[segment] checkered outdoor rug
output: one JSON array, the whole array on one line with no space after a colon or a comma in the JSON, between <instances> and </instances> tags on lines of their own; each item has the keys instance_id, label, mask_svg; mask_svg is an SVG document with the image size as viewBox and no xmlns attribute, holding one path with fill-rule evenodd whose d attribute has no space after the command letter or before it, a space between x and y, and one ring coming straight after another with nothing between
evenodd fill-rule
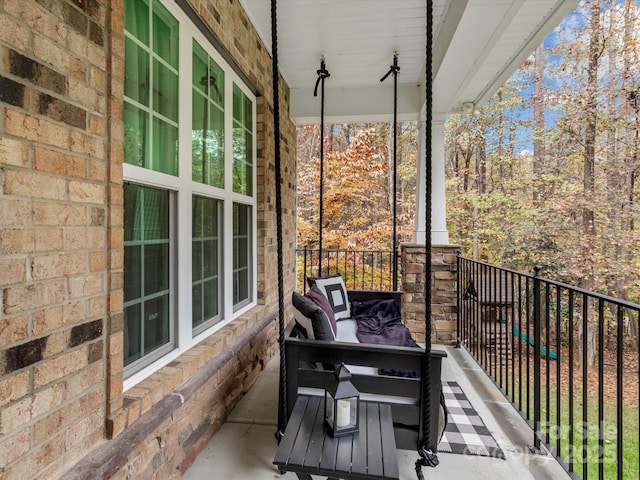
<instances>
[{"instance_id":1,"label":"checkered outdoor rug","mask_svg":"<svg viewBox=\"0 0 640 480\"><path fill-rule=\"evenodd\" d=\"M443 392L448 412L448 423L437 451L443 452L494 457L505 459L504 453L484 423L470 403L457 382L443 382Z\"/></svg>"}]
</instances>

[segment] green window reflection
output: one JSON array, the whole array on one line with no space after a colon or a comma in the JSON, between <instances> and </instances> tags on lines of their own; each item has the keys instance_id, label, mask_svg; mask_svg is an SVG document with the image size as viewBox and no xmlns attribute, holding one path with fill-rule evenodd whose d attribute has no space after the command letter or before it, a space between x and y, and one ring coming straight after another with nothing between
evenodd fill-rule
<instances>
[{"instance_id":1,"label":"green window reflection","mask_svg":"<svg viewBox=\"0 0 640 480\"><path fill-rule=\"evenodd\" d=\"M239 87L234 84L233 89L233 191L242 194L249 196L253 196L253 133L252 129L253 121L252 116L253 106L251 101L242 91Z\"/></svg>"},{"instance_id":2,"label":"green window reflection","mask_svg":"<svg viewBox=\"0 0 640 480\"><path fill-rule=\"evenodd\" d=\"M125 107L124 122L125 134L124 139L125 163L173 175L178 174L178 22L158 0L125 0Z\"/></svg>"},{"instance_id":3,"label":"green window reflection","mask_svg":"<svg viewBox=\"0 0 640 480\"><path fill-rule=\"evenodd\" d=\"M224 187L224 72L195 40L193 46L192 89L192 177L194 181L222 188Z\"/></svg>"}]
</instances>

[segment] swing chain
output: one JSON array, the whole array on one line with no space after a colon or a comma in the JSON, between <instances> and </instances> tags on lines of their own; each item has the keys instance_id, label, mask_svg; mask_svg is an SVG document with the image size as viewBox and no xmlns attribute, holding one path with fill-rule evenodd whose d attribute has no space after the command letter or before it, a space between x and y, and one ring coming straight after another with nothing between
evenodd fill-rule
<instances>
[{"instance_id":1,"label":"swing chain","mask_svg":"<svg viewBox=\"0 0 640 480\"><path fill-rule=\"evenodd\" d=\"M416 461L415 466L416 473L419 480L424 480L424 476L422 472L422 466L436 467L439 463L437 453L423 446L424 447L419 448L418 451L420 458Z\"/></svg>"}]
</instances>

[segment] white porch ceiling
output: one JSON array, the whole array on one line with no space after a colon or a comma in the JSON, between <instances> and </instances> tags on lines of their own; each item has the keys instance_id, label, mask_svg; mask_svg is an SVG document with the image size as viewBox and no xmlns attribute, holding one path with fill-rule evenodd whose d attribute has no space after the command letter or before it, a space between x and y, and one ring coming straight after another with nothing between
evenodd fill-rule
<instances>
[{"instance_id":1,"label":"white porch ceiling","mask_svg":"<svg viewBox=\"0 0 640 480\"><path fill-rule=\"evenodd\" d=\"M393 80L391 76L382 84L379 80L389 69L396 51L400 68L398 110L402 118L415 118L424 103L425 41L426 9L424 0L278 0L278 53L280 70L291 89L291 115L298 124L316 122L320 114L320 97L312 96L322 55L331 76L325 82L325 115L330 121L367 120L389 119L393 111ZM479 105L487 101L504 82L577 4L579 0L434 0L434 113L461 112L463 104L469 102ZM271 49L270 1L265 0L240 0L268 49Z\"/></svg>"}]
</instances>

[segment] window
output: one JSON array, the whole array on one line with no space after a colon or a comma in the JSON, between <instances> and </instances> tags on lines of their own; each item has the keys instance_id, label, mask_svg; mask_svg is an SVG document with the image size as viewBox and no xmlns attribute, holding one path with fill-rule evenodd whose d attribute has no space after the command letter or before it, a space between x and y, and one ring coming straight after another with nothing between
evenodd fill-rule
<instances>
[{"instance_id":1,"label":"window","mask_svg":"<svg viewBox=\"0 0 640 480\"><path fill-rule=\"evenodd\" d=\"M202 331L202 326L206 326L219 320L220 285L219 280L219 232L218 221L219 201L214 199L194 195L192 208L193 216L192 251L192 320L193 328Z\"/></svg>"},{"instance_id":2,"label":"window","mask_svg":"<svg viewBox=\"0 0 640 480\"><path fill-rule=\"evenodd\" d=\"M124 171L125 275L125 390L255 304L255 201L253 194L255 187L255 97L175 2L168 0L125 0Z\"/></svg>"},{"instance_id":3,"label":"window","mask_svg":"<svg viewBox=\"0 0 640 480\"><path fill-rule=\"evenodd\" d=\"M124 361L125 366L171 343L171 319L170 310L171 304L170 273L170 198L167 191L139 186L127 183L124 187L125 209L124 227L125 245L125 284L124 288L125 336Z\"/></svg>"},{"instance_id":4,"label":"window","mask_svg":"<svg viewBox=\"0 0 640 480\"><path fill-rule=\"evenodd\" d=\"M125 162L160 172L177 175L178 119L178 24L175 18L156 0L149 4L143 0L132 0L125 3L125 96L127 100L124 107L125 141Z\"/></svg>"},{"instance_id":5,"label":"window","mask_svg":"<svg viewBox=\"0 0 640 480\"><path fill-rule=\"evenodd\" d=\"M249 301L250 297L250 289L251 277L250 273L251 261L251 215L250 208L245 205L234 203L233 208L233 296L234 308L241 307Z\"/></svg>"},{"instance_id":6,"label":"window","mask_svg":"<svg viewBox=\"0 0 640 480\"><path fill-rule=\"evenodd\" d=\"M253 143L252 124L252 104L244 93L234 84L233 91L233 165L234 183L233 188L234 192L241 193L249 196L253 196L253 151L252 147Z\"/></svg>"},{"instance_id":7,"label":"window","mask_svg":"<svg viewBox=\"0 0 640 480\"><path fill-rule=\"evenodd\" d=\"M194 181L218 187L224 188L224 72L198 43L194 41L192 79L193 84L192 107L192 145L193 177Z\"/></svg>"}]
</instances>

